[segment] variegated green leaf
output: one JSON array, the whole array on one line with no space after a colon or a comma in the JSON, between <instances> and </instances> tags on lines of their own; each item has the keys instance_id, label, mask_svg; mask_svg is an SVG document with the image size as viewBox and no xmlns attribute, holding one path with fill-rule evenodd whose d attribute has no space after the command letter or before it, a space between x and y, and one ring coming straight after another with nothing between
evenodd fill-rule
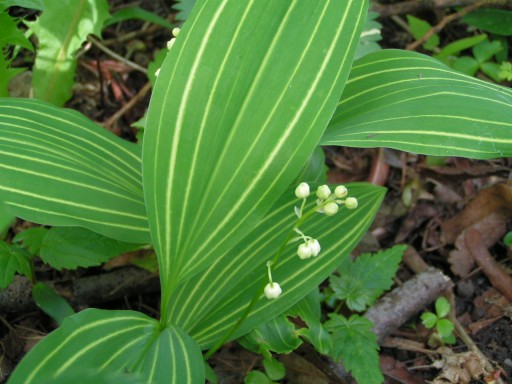
<instances>
[{"instance_id":1,"label":"variegated green leaf","mask_svg":"<svg viewBox=\"0 0 512 384\"><path fill-rule=\"evenodd\" d=\"M84 42L89 34L100 35L102 26L108 17L108 4L106 0L43 0L45 9L35 22L27 23L37 36L39 44L33 71L33 88L35 97L61 106L71 97L76 67L76 52Z\"/></svg>"},{"instance_id":2,"label":"variegated green leaf","mask_svg":"<svg viewBox=\"0 0 512 384\"><path fill-rule=\"evenodd\" d=\"M9 384L51 383L83 372L86 377L94 373L103 378L111 374L131 374L136 379L141 378L146 383L165 384L204 383L204 364L201 352L197 344L186 334L178 328L170 327L160 330L160 324L155 320L141 313L132 311L109 311L94 309L89 309L65 319L62 326L43 339L31 350L17 367L10 379Z\"/></svg>"},{"instance_id":3,"label":"variegated green leaf","mask_svg":"<svg viewBox=\"0 0 512 384\"><path fill-rule=\"evenodd\" d=\"M142 190L139 147L120 139L76 112L59 108L36 100L22 99L0 99L0 197L11 211L21 218L42 224L80 226L122 241L142 243L150 241Z\"/></svg>"},{"instance_id":4,"label":"variegated green leaf","mask_svg":"<svg viewBox=\"0 0 512 384\"><path fill-rule=\"evenodd\" d=\"M309 1L205 0L198 2L161 68L149 109L145 133L143 156L144 190L153 241L159 258L164 295L170 295L176 285L205 268L241 240L259 221L304 165L318 142L340 96L366 14L366 0ZM165 319L167 301L164 296L162 310Z\"/></svg>"},{"instance_id":5,"label":"variegated green leaf","mask_svg":"<svg viewBox=\"0 0 512 384\"><path fill-rule=\"evenodd\" d=\"M267 271L266 262L271 259L294 225L296 218L293 207L301 203L295 198L293 189L289 189L275 205L260 224L234 248L217 259L209 268L180 286L172 299L171 322L178 325L189 333L203 348L207 348L218 342L239 319L254 295L265 280ZM365 184L348 184L350 195L358 198L360 205L356 210L341 209L335 217L329 217L319 214L309 219L301 230L308 235L318 239L322 247L320 255L315 258L300 260L296 254L298 243L290 244L274 272L273 279L281 285L283 292L277 300L268 300L263 295L254 310L233 337L239 336L283 313L304 297L329 276L332 272L357 244L373 220L384 194L385 189Z\"/></svg>"},{"instance_id":6,"label":"variegated green leaf","mask_svg":"<svg viewBox=\"0 0 512 384\"><path fill-rule=\"evenodd\" d=\"M355 63L338 107L321 141L322 144L361 147L389 147L417 153L444 156L448 155L478 158L491 158L512 156L512 90L463 75L448 68L434 59L417 53L393 50L385 50L368 55Z\"/></svg>"}]
</instances>

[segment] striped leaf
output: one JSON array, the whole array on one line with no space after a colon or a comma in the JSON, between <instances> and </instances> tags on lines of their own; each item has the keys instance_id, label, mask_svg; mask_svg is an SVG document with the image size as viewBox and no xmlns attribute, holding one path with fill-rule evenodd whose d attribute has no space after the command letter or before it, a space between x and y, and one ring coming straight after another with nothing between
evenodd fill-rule
<instances>
[{"instance_id":1,"label":"striped leaf","mask_svg":"<svg viewBox=\"0 0 512 384\"><path fill-rule=\"evenodd\" d=\"M356 0L261 1L257 0L204 0L197 4L162 66L151 101L145 133L143 155L144 190L153 242L159 258L164 296L162 311L165 319L167 299L176 285L205 268L241 240L259 221L290 183L306 162L318 142L340 96L366 14L366 1Z\"/></svg>"},{"instance_id":2,"label":"striped leaf","mask_svg":"<svg viewBox=\"0 0 512 384\"><path fill-rule=\"evenodd\" d=\"M128 242L144 243L149 241L149 233L142 193L140 155L136 145L122 140L78 113L35 100L23 99L0 99L0 197L14 214L24 219L43 224L52 225L82 226L106 236Z\"/></svg>"},{"instance_id":3,"label":"striped leaf","mask_svg":"<svg viewBox=\"0 0 512 384\"><path fill-rule=\"evenodd\" d=\"M141 313L132 311L109 311L94 309L88 309L66 319L62 326L42 340L31 350L17 367L10 379L9 384L19 384L64 382L63 379L75 376L81 372L87 377L92 373L102 378L114 374L130 374L136 378L142 378L144 383L176 383L204 383L204 364L201 352L197 344L186 334L178 328L170 327L160 330L160 324L155 320Z\"/></svg>"},{"instance_id":4,"label":"striped leaf","mask_svg":"<svg viewBox=\"0 0 512 384\"><path fill-rule=\"evenodd\" d=\"M218 342L239 319L255 293L260 288L266 277L266 262L271 259L294 225L296 218L293 207L298 204L293 189L289 189L275 205L258 226L232 250L218 258L209 268L179 287L172 299L171 322L186 330L205 350ZM358 198L360 205L356 210L341 209L335 217L328 217L319 214L311 218L301 229L305 233L318 239L322 247L322 251L318 257L301 261L296 254L298 242L289 245L278 266L272 274L274 279L282 286L283 294L276 300L269 300L262 297L251 314L232 338L240 336L286 311L324 281L357 244L370 225L384 195L386 189L365 184L348 184L350 195Z\"/></svg>"},{"instance_id":5,"label":"striped leaf","mask_svg":"<svg viewBox=\"0 0 512 384\"><path fill-rule=\"evenodd\" d=\"M417 153L443 156L450 155L477 158L481 159L512 156L512 90L466 76L446 67L434 59L417 53L393 50L384 50L367 56L355 63L338 107L321 141L321 144L360 147L388 147Z\"/></svg>"}]
</instances>

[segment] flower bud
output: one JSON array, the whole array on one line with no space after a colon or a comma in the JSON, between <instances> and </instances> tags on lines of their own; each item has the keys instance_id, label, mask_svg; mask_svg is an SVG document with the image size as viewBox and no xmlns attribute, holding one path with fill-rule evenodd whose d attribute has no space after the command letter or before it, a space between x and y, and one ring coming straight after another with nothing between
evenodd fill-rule
<instances>
[{"instance_id":1,"label":"flower bud","mask_svg":"<svg viewBox=\"0 0 512 384\"><path fill-rule=\"evenodd\" d=\"M173 28L171 32L174 37L178 37L178 36L180 32L180 28L176 27L174 28Z\"/></svg>"},{"instance_id":2,"label":"flower bud","mask_svg":"<svg viewBox=\"0 0 512 384\"><path fill-rule=\"evenodd\" d=\"M316 194L318 198L324 200L328 198L330 196L331 192L330 188L326 185L323 185L318 187Z\"/></svg>"},{"instance_id":3,"label":"flower bud","mask_svg":"<svg viewBox=\"0 0 512 384\"><path fill-rule=\"evenodd\" d=\"M338 205L334 202L330 202L326 204L323 209L324 213L328 216L332 216L336 214L338 210Z\"/></svg>"},{"instance_id":4,"label":"flower bud","mask_svg":"<svg viewBox=\"0 0 512 384\"><path fill-rule=\"evenodd\" d=\"M170 50L174 44L176 40L176 38L171 38L167 43L167 49Z\"/></svg>"},{"instance_id":5,"label":"flower bud","mask_svg":"<svg viewBox=\"0 0 512 384\"><path fill-rule=\"evenodd\" d=\"M269 283L265 286L264 291L265 296L269 299L273 299L277 298L281 295L282 291L282 290L279 284L275 282L271 283Z\"/></svg>"},{"instance_id":6,"label":"flower bud","mask_svg":"<svg viewBox=\"0 0 512 384\"><path fill-rule=\"evenodd\" d=\"M341 185L340 185L335 188L335 192L334 192L336 197L338 198L342 198L346 196L348 192L347 188L345 186Z\"/></svg>"},{"instance_id":7,"label":"flower bud","mask_svg":"<svg viewBox=\"0 0 512 384\"><path fill-rule=\"evenodd\" d=\"M298 255L300 259L306 259L312 256L313 251L310 245L309 246L309 242L305 242L307 243L300 244L298 247L297 254Z\"/></svg>"},{"instance_id":8,"label":"flower bud","mask_svg":"<svg viewBox=\"0 0 512 384\"><path fill-rule=\"evenodd\" d=\"M309 247L311 250L311 255L314 257L318 256L319 252L320 254L321 248L319 243L316 239L312 239L308 241Z\"/></svg>"},{"instance_id":9,"label":"flower bud","mask_svg":"<svg viewBox=\"0 0 512 384\"><path fill-rule=\"evenodd\" d=\"M302 199L307 198L310 194L310 188L308 184L304 182L303 182L299 184L295 190L295 195L298 197L296 198Z\"/></svg>"},{"instance_id":10,"label":"flower bud","mask_svg":"<svg viewBox=\"0 0 512 384\"><path fill-rule=\"evenodd\" d=\"M358 207L358 200L354 197L348 197L345 201L345 206L349 209L354 209Z\"/></svg>"}]
</instances>

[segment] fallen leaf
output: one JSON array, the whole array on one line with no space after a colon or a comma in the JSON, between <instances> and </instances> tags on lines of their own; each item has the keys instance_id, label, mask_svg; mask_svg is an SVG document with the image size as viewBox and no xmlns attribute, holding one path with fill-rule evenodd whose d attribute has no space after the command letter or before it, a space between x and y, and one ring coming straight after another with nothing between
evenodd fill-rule
<instances>
[{"instance_id":1,"label":"fallen leaf","mask_svg":"<svg viewBox=\"0 0 512 384\"><path fill-rule=\"evenodd\" d=\"M488 251L483 238L477 230L472 228L467 230L465 238L466 246L469 250L471 255L476 262L482 269L484 273L488 278L492 285L504 295L508 300L512 300L512 277L507 274L500 266Z\"/></svg>"},{"instance_id":2,"label":"fallen leaf","mask_svg":"<svg viewBox=\"0 0 512 384\"><path fill-rule=\"evenodd\" d=\"M475 224L491 214L496 213L506 219L512 218L512 181L508 181L510 182L497 184L483 190L473 199L468 204L462 211L442 224L443 239L446 244L453 244L462 232L467 228Z\"/></svg>"},{"instance_id":3,"label":"fallen leaf","mask_svg":"<svg viewBox=\"0 0 512 384\"><path fill-rule=\"evenodd\" d=\"M453 273L464 278L470 273L474 266L475 262L466 244L470 237L469 233L474 230L478 231L482 240L482 244L487 248L493 246L498 240L502 238L506 231L507 219L500 214L495 212L493 212L474 223L460 233L455 242L455 249L450 252L448 259Z\"/></svg>"}]
</instances>

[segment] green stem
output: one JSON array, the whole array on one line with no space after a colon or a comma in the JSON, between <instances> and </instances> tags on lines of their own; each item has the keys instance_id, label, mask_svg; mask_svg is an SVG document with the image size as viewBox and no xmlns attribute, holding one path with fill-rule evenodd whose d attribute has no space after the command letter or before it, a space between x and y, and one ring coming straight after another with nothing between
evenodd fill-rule
<instances>
[{"instance_id":1,"label":"green stem","mask_svg":"<svg viewBox=\"0 0 512 384\"><path fill-rule=\"evenodd\" d=\"M204 356L204 360L206 361L226 343L234 333L238 330L242 323L246 320L250 313L257 303L264 290L265 285L267 284L268 278L266 273L262 280L260 287L256 292L251 301L242 315L232 328L227 332L223 339L222 339L209 350ZM315 206L300 217L288 234L284 242L283 242L271 261L271 269L273 270L277 267L280 256L284 253L285 249L295 232L294 229L299 227L302 224L320 208L319 206Z\"/></svg>"}]
</instances>

